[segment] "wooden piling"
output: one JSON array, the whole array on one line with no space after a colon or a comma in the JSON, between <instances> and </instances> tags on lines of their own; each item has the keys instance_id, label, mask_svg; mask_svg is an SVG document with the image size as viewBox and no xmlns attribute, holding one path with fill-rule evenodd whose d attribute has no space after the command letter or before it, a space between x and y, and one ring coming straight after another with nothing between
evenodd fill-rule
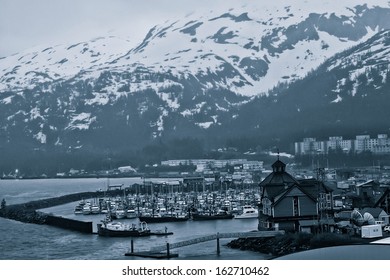
<instances>
[{"instance_id":1,"label":"wooden piling","mask_svg":"<svg viewBox=\"0 0 390 280\"><path fill-rule=\"evenodd\" d=\"M219 231L217 234L217 239L216 237L217 243L217 255L220 255L220 244L219 235Z\"/></svg>"}]
</instances>

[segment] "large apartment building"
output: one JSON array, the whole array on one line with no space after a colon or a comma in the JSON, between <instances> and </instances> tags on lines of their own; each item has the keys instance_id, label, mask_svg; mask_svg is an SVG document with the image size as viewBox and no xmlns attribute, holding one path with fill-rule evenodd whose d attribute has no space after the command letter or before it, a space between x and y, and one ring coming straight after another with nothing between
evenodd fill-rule
<instances>
[{"instance_id":1,"label":"large apartment building","mask_svg":"<svg viewBox=\"0 0 390 280\"><path fill-rule=\"evenodd\" d=\"M375 154L386 154L390 153L390 139L387 134L378 134L377 138L371 138L370 135L357 135L355 139L345 139L341 136L337 136L329 137L329 140L318 141L314 138L304 138L302 142L295 142L295 154L298 155L326 154L331 150L335 150L339 149L346 153L352 152L359 153L366 151L369 151Z\"/></svg>"}]
</instances>

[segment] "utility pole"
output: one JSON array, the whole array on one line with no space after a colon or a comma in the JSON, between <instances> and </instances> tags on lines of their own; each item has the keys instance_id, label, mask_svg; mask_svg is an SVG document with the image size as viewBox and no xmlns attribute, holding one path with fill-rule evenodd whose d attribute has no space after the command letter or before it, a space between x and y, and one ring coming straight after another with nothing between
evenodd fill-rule
<instances>
[{"instance_id":1,"label":"utility pole","mask_svg":"<svg viewBox=\"0 0 390 280\"><path fill-rule=\"evenodd\" d=\"M322 203L324 199L321 191L322 187L321 189L325 176L325 172L324 168L322 168L318 167L317 170L317 193L318 221L318 227L321 233L323 232L321 223L322 217L322 211L323 211L322 207L323 203Z\"/></svg>"}]
</instances>

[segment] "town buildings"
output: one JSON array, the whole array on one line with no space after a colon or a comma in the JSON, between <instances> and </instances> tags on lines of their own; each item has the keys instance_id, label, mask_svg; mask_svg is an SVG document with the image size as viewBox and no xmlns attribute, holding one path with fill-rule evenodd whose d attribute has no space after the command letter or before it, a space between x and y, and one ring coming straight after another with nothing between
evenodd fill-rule
<instances>
[{"instance_id":1,"label":"town buildings","mask_svg":"<svg viewBox=\"0 0 390 280\"><path fill-rule=\"evenodd\" d=\"M327 140L321 141L317 141L316 138L304 138L302 142L295 142L295 155L309 155L326 154L333 150L340 150L346 153L352 152L357 153L368 151L374 154L390 154L390 139L387 134L378 134L376 138L371 138L370 135L358 135L353 139L345 139L341 136L335 136L331 137Z\"/></svg>"},{"instance_id":2,"label":"town buildings","mask_svg":"<svg viewBox=\"0 0 390 280\"><path fill-rule=\"evenodd\" d=\"M261 172L264 170L263 165L263 161L252 161L245 159L228 159L224 160L206 159L182 159L180 160L170 160L162 161L161 164L163 166L169 166L171 167L183 165L192 165L196 167L195 172L200 173L204 175L214 174L215 171L220 171L229 167L231 168L231 180L252 180L255 173Z\"/></svg>"},{"instance_id":3,"label":"town buildings","mask_svg":"<svg viewBox=\"0 0 390 280\"><path fill-rule=\"evenodd\" d=\"M259 208L259 230L274 229L278 229L297 232L298 231L312 232L321 227L327 227L327 231L334 227L333 212L332 189L325 186L323 182L313 179L298 180L285 171L286 165L278 159L272 166L272 172L259 184L260 190L261 202Z\"/></svg>"},{"instance_id":4,"label":"town buildings","mask_svg":"<svg viewBox=\"0 0 390 280\"><path fill-rule=\"evenodd\" d=\"M228 159L224 160L206 159L182 159L178 160L171 160L161 161L161 166L173 166L188 165L192 165L196 166L197 171L201 171L215 169L221 169L227 166L233 166L242 169L246 171L259 171L263 170L263 161L250 161L246 159Z\"/></svg>"}]
</instances>

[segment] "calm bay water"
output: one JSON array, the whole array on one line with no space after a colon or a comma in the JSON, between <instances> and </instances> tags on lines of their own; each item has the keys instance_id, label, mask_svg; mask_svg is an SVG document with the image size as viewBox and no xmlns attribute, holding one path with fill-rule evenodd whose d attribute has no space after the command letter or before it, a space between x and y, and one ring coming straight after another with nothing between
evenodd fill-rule
<instances>
[{"instance_id":1,"label":"calm bay water","mask_svg":"<svg viewBox=\"0 0 390 280\"><path fill-rule=\"evenodd\" d=\"M130 238L110 238L100 237L95 234L85 234L44 225L27 224L15 221L0 218L0 247L2 251L0 259L9 260L25 259L48 260L53 259L62 260L69 259L104 260L129 259L140 259L135 257L127 257L123 255L130 249ZM8 205L73 193L106 189L108 179L44 179L40 180L0 180L0 199L5 199ZM173 223L152 224L148 226L153 230L164 229L165 226L175 234L166 237L156 236L134 238L134 246L136 251L146 250L152 247L185 240L219 232L243 232L257 229L257 219L233 220L201 221L192 221ZM264 259L268 256L259 253L230 249L223 246L231 240L221 239L221 255L216 255L216 240L171 250L180 254L178 259L226 259L249 260ZM85 220L94 222L94 226L102 219L104 215L74 215L73 210L76 202L41 210L41 211L55 214L64 217ZM124 184L124 186L142 182L142 178L116 178L110 180L109 184ZM132 223L131 219L126 222Z\"/></svg>"}]
</instances>

